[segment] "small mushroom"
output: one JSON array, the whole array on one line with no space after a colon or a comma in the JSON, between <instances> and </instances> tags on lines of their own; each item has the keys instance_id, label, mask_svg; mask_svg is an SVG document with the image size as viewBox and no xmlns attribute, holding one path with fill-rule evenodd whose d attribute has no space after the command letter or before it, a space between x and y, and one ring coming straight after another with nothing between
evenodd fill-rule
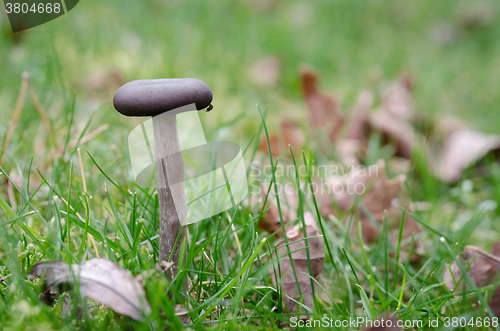
<instances>
[{"instance_id":1,"label":"small mushroom","mask_svg":"<svg viewBox=\"0 0 500 331\"><path fill-rule=\"evenodd\" d=\"M184 172L182 156L176 126L176 114L195 109L186 106L194 104L197 110L205 109L210 106L213 98L211 90L207 84L199 80L190 78L182 79L160 79L132 81L121 86L114 95L113 102L115 109L122 114L128 116L152 116L156 165L156 172L160 210L159 261L168 261L173 250L172 262L178 265L180 249L186 232L181 225L187 214L187 207L184 190ZM166 272L172 277L171 271ZM179 239L176 238L182 230Z\"/></svg>"}]
</instances>

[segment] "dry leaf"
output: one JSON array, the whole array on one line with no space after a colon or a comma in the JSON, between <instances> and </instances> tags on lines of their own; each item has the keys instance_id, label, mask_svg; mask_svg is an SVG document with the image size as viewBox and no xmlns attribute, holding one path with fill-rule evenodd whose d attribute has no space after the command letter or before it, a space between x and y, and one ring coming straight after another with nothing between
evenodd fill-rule
<instances>
[{"instance_id":1,"label":"dry leaf","mask_svg":"<svg viewBox=\"0 0 500 331\"><path fill-rule=\"evenodd\" d=\"M463 252L463 267L466 268L468 264L472 261L467 273L473 282L477 287L483 287L491 284L496 277L500 268L500 258L486 252L474 246L466 246ZM446 285L450 291L453 290L458 291L464 288L462 286L458 286L454 281L458 282L462 275L461 271L457 264L453 263L450 267L446 269L443 275L443 280L445 281ZM451 269L453 273L453 278L449 269ZM462 281L466 284L466 280Z\"/></svg>"},{"instance_id":2,"label":"dry leaf","mask_svg":"<svg viewBox=\"0 0 500 331\"><path fill-rule=\"evenodd\" d=\"M303 146L304 140L302 133L297 124L289 120L281 120L281 127L285 144L286 150L289 151L289 144L296 156L300 152L300 148Z\"/></svg>"},{"instance_id":3,"label":"dry leaf","mask_svg":"<svg viewBox=\"0 0 500 331\"><path fill-rule=\"evenodd\" d=\"M336 150L338 159L343 164L356 165L360 165L359 159L359 155L362 149L363 145L361 140L355 139L342 139L337 142Z\"/></svg>"},{"instance_id":4,"label":"dry leaf","mask_svg":"<svg viewBox=\"0 0 500 331\"><path fill-rule=\"evenodd\" d=\"M385 163L383 160L379 160L375 166L359 169L354 167L346 177L336 177L327 179L330 187L329 191L332 193L336 203L342 212L348 211L353 205L355 196L359 197L364 194L366 189L371 189L361 198L361 203L365 207L381 227L383 225L384 213L387 209L388 228L391 229L398 228L402 215L402 213L395 203L402 206L407 198L404 189L403 183L405 180L405 175L400 175L393 179L388 179L386 174ZM365 243L371 243L379 236L379 232L377 228L367 216L358 207L355 212L358 216L362 229L363 239ZM413 233L417 233L421 232L416 222L408 216L406 216L403 231L403 239L411 237ZM324 198L320 207L320 212L326 217L331 214L336 214L331 199ZM357 231L355 226L352 231Z\"/></svg>"},{"instance_id":5,"label":"dry leaf","mask_svg":"<svg viewBox=\"0 0 500 331\"><path fill-rule=\"evenodd\" d=\"M401 119L410 120L414 118L415 114L415 110L411 93L412 83L408 75L403 75L395 82L386 89L383 93L382 102L383 108L393 115Z\"/></svg>"},{"instance_id":6,"label":"dry leaf","mask_svg":"<svg viewBox=\"0 0 500 331\"><path fill-rule=\"evenodd\" d=\"M276 157L280 155L282 151L283 150L279 141L278 134L274 133L269 135L269 143L271 150L272 155ZM266 136L264 136L260 139L259 143L258 150L267 154L269 153L268 141Z\"/></svg>"},{"instance_id":7,"label":"dry leaf","mask_svg":"<svg viewBox=\"0 0 500 331\"><path fill-rule=\"evenodd\" d=\"M492 311L496 316L500 316L500 286L494 293L491 300L490 299L489 305ZM493 245L492 250L492 254L495 256L500 258L500 242L495 242Z\"/></svg>"},{"instance_id":8,"label":"dry leaf","mask_svg":"<svg viewBox=\"0 0 500 331\"><path fill-rule=\"evenodd\" d=\"M468 129L452 131L449 136L445 138L444 148L438 154L435 164L435 172L438 178L443 181L452 183L458 181L461 177L465 169L478 161L491 151L500 149L500 136L494 135L488 135Z\"/></svg>"},{"instance_id":9,"label":"dry leaf","mask_svg":"<svg viewBox=\"0 0 500 331\"><path fill-rule=\"evenodd\" d=\"M265 214L265 218L259 222L259 227L271 233L273 233L281 228L281 221L273 187L271 187L267 201L266 209L270 206L270 209ZM283 220L286 223L297 218L296 210L298 205L298 196L296 192L291 192L285 189L283 190L279 190L280 207ZM269 186L266 187L261 184L261 195L263 200L264 200L269 189Z\"/></svg>"},{"instance_id":10,"label":"dry leaf","mask_svg":"<svg viewBox=\"0 0 500 331\"><path fill-rule=\"evenodd\" d=\"M350 117L349 123L345 123L344 116L340 113L338 102L334 97L320 92L317 86L317 75L309 69L303 69L301 73L301 84L305 100L309 109L309 122L311 130L311 135L316 136L314 141L321 141L321 134L326 134L331 142L336 144L335 149L340 161L345 164L359 164L358 160L367 145L367 129L380 132L387 142L395 142L397 155L407 158L411 158L413 144L416 134L410 121L415 119L415 110L411 94L411 81L407 75L403 76L383 92L381 108L373 114L368 114L373 98L369 92L365 91L361 93ZM322 149L327 150L323 145Z\"/></svg>"},{"instance_id":11,"label":"dry leaf","mask_svg":"<svg viewBox=\"0 0 500 331\"><path fill-rule=\"evenodd\" d=\"M354 106L351 118L347 125L349 129L348 130L345 139L338 139L336 146L337 156L341 163L352 165L358 165L360 154L363 152L367 145L365 136L368 126L368 112L372 104L373 100L372 94L367 91L362 91L358 97L356 105Z\"/></svg>"},{"instance_id":12,"label":"dry leaf","mask_svg":"<svg viewBox=\"0 0 500 331\"><path fill-rule=\"evenodd\" d=\"M500 316L500 286L494 293L492 297L492 298L488 304L492 311L497 317Z\"/></svg>"},{"instance_id":13,"label":"dry leaf","mask_svg":"<svg viewBox=\"0 0 500 331\"><path fill-rule=\"evenodd\" d=\"M256 63L251 69L249 73L250 78L255 84L265 86L272 86L277 84L279 80L280 76L281 68L281 63L278 57L272 56L263 59Z\"/></svg>"},{"instance_id":14,"label":"dry leaf","mask_svg":"<svg viewBox=\"0 0 500 331\"><path fill-rule=\"evenodd\" d=\"M358 97L357 101L353 109L351 119L348 124L349 130L346 136L346 139L352 139L359 140L364 138L363 134L368 124L368 112L373 102L373 98L372 94L368 91L362 91Z\"/></svg>"},{"instance_id":15,"label":"dry leaf","mask_svg":"<svg viewBox=\"0 0 500 331\"><path fill-rule=\"evenodd\" d=\"M495 242L492 247L492 254L495 256L500 258L500 242Z\"/></svg>"},{"instance_id":16,"label":"dry leaf","mask_svg":"<svg viewBox=\"0 0 500 331\"><path fill-rule=\"evenodd\" d=\"M415 109L413 103L411 92L411 88L412 84L408 75L404 75L391 85L383 92L381 109L372 114L369 119L371 128L376 131L381 132L387 141L394 141L396 144L396 155L407 158L411 158L414 140L416 135L413 127L410 121L415 119Z\"/></svg>"},{"instance_id":17,"label":"dry leaf","mask_svg":"<svg viewBox=\"0 0 500 331\"><path fill-rule=\"evenodd\" d=\"M54 288L60 285L72 285L78 282L80 294L84 297L88 297L102 304L107 306L115 312L128 316L136 320L144 320L144 316L150 313L150 306L146 299L145 293L139 282L132 276L130 272L119 267L109 260L100 258L95 258L87 261L82 265L73 264L69 265L63 262L42 262L35 265L28 276L29 279L45 276L45 286L47 289Z\"/></svg>"},{"instance_id":18,"label":"dry leaf","mask_svg":"<svg viewBox=\"0 0 500 331\"><path fill-rule=\"evenodd\" d=\"M304 142L304 138L300 129L296 123L290 120L282 120L281 123L279 132L269 135L269 141L271 148L272 155L277 157L283 154L288 157L290 156L289 149L289 145L290 145L294 154L298 154ZM260 140L258 150L268 154L268 148L267 139L264 135Z\"/></svg>"},{"instance_id":19,"label":"dry leaf","mask_svg":"<svg viewBox=\"0 0 500 331\"><path fill-rule=\"evenodd\" d=\"M331 142L335 141L344 123L344 119L339 110L338 102L333 96L325 94L319 91L317 84L317 75L311 70L305 68L301 70L301 85L304 97L309 110L309 124L311 128L311 134L315 133L317 128L321 128L325 129Z\"/></svg>"},{"instance_id":20,"label":"dry leaf","mask_svg":"<svg viewBox=\"0 0 500 331\"><path fill-rule=\"evenodd\" d=\"M397 152L396 155L407 158L411 158L415 136L414 127L404 120L385 110L380 110L370 115L370 124L373 129L382 133L386 140L395 140Z\"/></svg>"},{"instance_id":21,"label":"dry leaf","mask_svg":"<svg viewBox=\"0 0 500 331\"><path fill-rule=\"evenodd\" d=\"M273 284L277 287L276 278L284 294L299 302L301 293L304 300L304 304L308 307L314 307L314 301L311 283L311 276L316 278L323 270L324 253L323 249L324 245L322 237L314 237L320 235L314 216L307 211L304 215L304 220L306 225L307 241L311 266L312 276L309 272L308 261L305 240L300 240L304 238L304 232L300 225L295 226L288 230L286 234L289 244L291 254L300 289L300 295L298 290L284 240L277 245L277 250L279 258L279 269L275 253L273 251L274 267L269 270ZM290 312L297 312L298 308L296 304L293 300L285 299L285 304ZM281 279L280 277L279 270L281 271Z\"/></svg>"}]
</instances>

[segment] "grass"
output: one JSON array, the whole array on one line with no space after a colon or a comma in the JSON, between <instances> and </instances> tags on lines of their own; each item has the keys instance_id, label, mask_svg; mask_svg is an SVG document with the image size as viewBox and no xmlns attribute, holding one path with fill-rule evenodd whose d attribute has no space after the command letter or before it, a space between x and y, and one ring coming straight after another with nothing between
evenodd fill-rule
<instances>
[{"instance_id":1,"label":"grass","mask_svg":"<svg viewBox=\"0 0 500 331\"><path fill-rule=\"evenodd\" d=\"M30 72L30 86L40 101L38 106L28 95L0 167L0 330L51 330L194 329L263 330L289 326L291 316L280 308L285 299L283 288L271 285L272 253L281 239L258 228L259 219L266 207L248 197L240 206L189 227L190 244L185 250L186 263L171 283L155 269L158 256L158 200L154 190L141 188L133 181L127 153L127 135L139 120L122 117L112 109L111 99L116 83L106 77L117 76L118 81L146 78L193 76L205 80L215 92L214 111L200 114L208 140L233 140L245 148L245 162L269 157L256 152L260 137L272 131L283 115L303 122L306 110L300 95L297 70L303 62L314 66L320 73L322 88L337 92L344 109L350 109L361 89L379 90L404 71L414 77L416 106L430 117L454 113L484 132L495 132L499 117L498 69L500 65L500 23L485 16L478 26L464 28L463 21L473 4L453 1L334 1L300 2L264 1L254 2L110 1L82 1L71 13L26 33L16 42L7 30L5 13L0 13L0 117L0 136L7 136L21 87L21 72ZM422 225L424 232L413 239L426 248L422 260L412 264L398 258L410 242L387 244L391 234L385 222L377 242L364 244L361 236L350 236L350 223L320 217L317 201L301 194L296 223L304 221L303 213L308 210L316 216L325 245L324 271L318 279L310 279L316 295L313 307L306 307L297 299L303 313L316 320L325 317L338 321L352 318L397 316L401 320L428 322L438 318L442 330L446 317L484 317L494 286L474 287L452 295L441 282L441 275L465 245L474 244L487 250L498 239L500 208L500 173L497 161L490 155L476 168L469 169L457 185L442 184L429 173L424 156L416 154L408 184L413 201L430 201L430 209L409 215ZM26 274L38 261L59 260L77 264L92 257L106 257L144 279L152 313L147 322L138 323L76 296L71 314L61 314L64 300L57 300L53 306L47 306L40 301L40 281L27 281ZM261 57L277 55L283 64L280 84L267 88L253 83L246 73ZM285 153L278 160L271 158L273 184L283 180L274 176L276 164L308 165L326 163L326 158L306 145L302 156ZM372 136L369 153L371 161L392 156ZM310 175L290 177L295 185L312 185ZM435 41L442 29L451 29L451 41ZM181 289L186 276L193 281L187 293ZM260 114L254 103L262 104L266 115ZM491 12L498 18L498 6L493 2ZM47 118L40 117L40 105L44 108ZM101 134L88 136L97 129Z\"/></svg>"}]
</instances>

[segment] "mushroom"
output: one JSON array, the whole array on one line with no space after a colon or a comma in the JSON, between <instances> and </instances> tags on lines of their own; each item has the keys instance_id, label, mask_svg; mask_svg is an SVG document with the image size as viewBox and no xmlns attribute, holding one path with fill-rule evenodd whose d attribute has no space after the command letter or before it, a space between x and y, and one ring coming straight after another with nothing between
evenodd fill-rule
<instances>
[{"instance_id":1,"label":"mushroom","mask_svg":"<svg viewBox=\"0 0 500 331\"><path fill-rule=\"evenodd\" d=\"M182 225L187 213L187 207L184 190L184 172L182 156L176 126L176 114L186 111L204 109L210 106L213 98L211 90L207 84L199 80L190 78L182 79L163 79L141 80L132 81L121 86L116 92L113 99L114 106L117 111L126 116L152 116L154 140L154 148L156 164L156 173L160 210L159 261L161 265L164 260L168 262L173 252L172 261L178 266L180 250L186 232ZM173 276L171 272L167 271L168 275Z\"/></svg>"}]
</instances>

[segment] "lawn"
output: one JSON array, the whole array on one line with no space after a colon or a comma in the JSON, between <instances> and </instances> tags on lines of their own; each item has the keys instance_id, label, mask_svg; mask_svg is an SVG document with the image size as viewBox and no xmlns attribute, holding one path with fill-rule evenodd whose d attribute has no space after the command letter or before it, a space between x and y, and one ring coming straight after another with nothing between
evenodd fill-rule
<instances>
[{"instance_id":1,"label":"lawn","mask_svg":"<svg viewBox=\"0 0 500 331\"><path fill-rule=\"evenodd\" d=\"M239 206L188 226L190 244L183 252L187 262L171 282L158 268L158 199L154 189L141 187L134 179L128 153L128 133L143 120L122 116L113 107L113 95L119 86L131 80L190 76L205 81L214 92L213 111L199 113L206 139L233 141L243 149L251 193L256 181L312 185L311 166L340 164L336 143L330 143L324 132L309 125L311 113L304 96L301 75L308 67L316 73L321 91L332 93L339 105L339 113L349 119L362 90L373 94L373 111L383 104L383 93L401 77L410 77L412 102L420 120L410 124L426 139L431 136L427 127L453 117L486 134L498 133L500 94L500 5L493 1L286 1L274 0L216 1L107 1L85 0L59 19L14 35L2 6L0 17L0 306L0 330L245 329L251 330L295 328L290 319L302 315L309 319L341 321L363 317L372 319L392 317L404 321L424 320L424 325L407 329L455 329L444 326L447 318L483 318L493 315L488 306L498 280L477 286L466 276L470 286L456 294L448 290L442 276L468 244L489 252L500 237L500 169L495 151L466 167L459 180L446 182L437 177L425 154L413 149L410 157L402 158L393 142L372 128L366 134L366 149L360 163L368 167L383 158L390 179L405 173L404 189L410 210L398 211L400 217L422 229L413 238L401 235L405 224L392 227L382 211L376 238L364 243L366 232L352 231L360 217L357 207L343 209L335 199L330 203L333 213L320 212L320 203L307 194L299 195L296 205L276 201L273 188L249 195ZM141 279L152 312L145 321L135 321L65 288L46 305L42 300L43 280L26 278L36 262L53 261L80 264L93 257L107 258ZM287 287L276 281L276 245L288 237L282 231L298 223L304 226L312 214L318 235L309 240L321 241L321 272L305 281L313 290L312 302L306 303L304 294L295 298L296 311L288 308ZM292 121L304 138L297 148L275 150L271 139L282 139L281 120ZM257 177L251 164L272 165L266 178ZM259 65L268 60L276 77L267 78ZM265 225L275 207L278 211L275 229ZM311 273L310 245L306 245L306 272ZM286 177L273 172L283 165L291 170ZM476 323L463 329L493 329ZM17 107L23 86L26 94L22 107ZM430 138L417 146L433 148ZM360 328L333 326L339 330ZM440 327L429 325L437 318ZM382 189L379 196L390 196Z\"/></svg>"}]
</instances>

